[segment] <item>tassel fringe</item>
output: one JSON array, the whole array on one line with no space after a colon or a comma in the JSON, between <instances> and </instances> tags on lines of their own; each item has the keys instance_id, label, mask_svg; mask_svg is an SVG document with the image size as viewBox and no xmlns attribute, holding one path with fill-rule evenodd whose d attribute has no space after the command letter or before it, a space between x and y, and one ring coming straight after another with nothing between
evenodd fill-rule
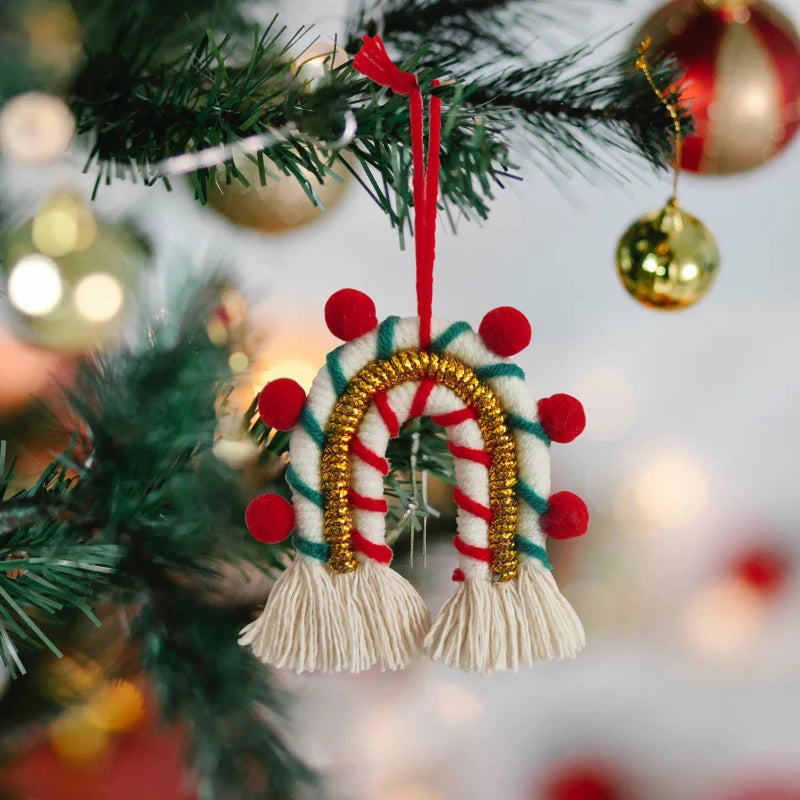
<instances>
[{"instance_id":1,"label":"tassel fringe","mask_svg":"<svg viewBox=\"0 0 800 800\"><path fill-rule=\"evenodd\" d=\"M379 564L371 560L364 560L356 571L337 577L343 584L346 580L349 584L343 599L346 604L348 619L357 616L360 620L354 627L363 631L360 642L352 641L353 652L362 651L354 660L352 671L358 671L376 665L382 670L396 670L407 666L411 660L422 652L424 639L431 624L430 614L421 597L409 582L387 565ZM363 663L367 666L357 666Z\"/></svg>"},{"instance_id":2,"label":"tassel fringe","mask_svg":"<svg viewBox=\"0 0 800 800\"><path fill-rule=\"evenodd\" d=\"M340 599L333 586L332 575L326 564L298 556L276 582L260 617L240 631L239 645L250 645L256 657L274 667L293 669L297 673L317 671L331 672L343 670L350 656Z\"/></svg>"},{"instance_id":3,"label":"tassel fringe","mask_svg":"<svg viewBox=\"0 0 800 800\"><path fill-rule=\"evenodd\" d=\"M430 615L422 599L409 582L388 567L368 560L351 573L335 574L325 565L299 556L276 582L261 616L242 630L238 644L250 645L256 657L274 667L291 669L297 672L359 672L377 665L383 670L403 668L421 652L424 638L430 626Z\"/></svg>"},{"instance_id":4,"label":"tassel fringe","mask_svg":"<svg viewBox=\"0 0 800 800\"><path fill-rule=\"evenodd\" d=\"M461 584L439 613L425 641L425 648L432 658L442 661L445 665L483 674L501 670L513 670L536 663L575 656L585 644L585 635L577 615L558 589L550 571L533 559L521 563L517 580L504 583L495 583L487 581L468 581Z\"/></svg>"}]
</instances>

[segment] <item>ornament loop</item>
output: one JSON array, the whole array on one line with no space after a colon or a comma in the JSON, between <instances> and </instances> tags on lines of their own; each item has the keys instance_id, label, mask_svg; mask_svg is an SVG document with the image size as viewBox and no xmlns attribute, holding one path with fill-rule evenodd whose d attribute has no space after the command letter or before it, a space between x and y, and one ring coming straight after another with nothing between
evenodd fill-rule
<instances>
[{"instance_id":1,"label":"ornament loop","mask_svg":"<svg viewBox=\"0 0 800 800\"><path fill-rule=\"evenodd\" d=\"M676 107L658 86L653 77L647 59L646 54L653 42L649 34L641 43L638 50L638 55L634 68L642 72L654 93L665 107L672 121L675 130L673 162L674 173L673 182L673 190L671 202L677 206L677 187L683 148L683 135L680 116Z\"/></svg>"}]
</instances>

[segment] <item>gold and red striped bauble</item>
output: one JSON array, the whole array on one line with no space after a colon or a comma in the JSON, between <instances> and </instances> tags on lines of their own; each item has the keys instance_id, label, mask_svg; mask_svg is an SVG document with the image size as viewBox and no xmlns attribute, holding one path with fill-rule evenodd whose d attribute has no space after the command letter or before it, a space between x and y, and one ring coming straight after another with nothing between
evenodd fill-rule
<instances>
[{"instance_id":1,"label":"gold and red striped bauble","mask_svg":"<svg viewBox=\"0 0 800 800\"><path fill-rule=\"evenodd\" d=\"M673 0L651 15L637 34L637 43L646 35L651 36L658 51L674 55L685 73L679 89L694 118L695 131L684 139L682 169L705 174L727 174L741 172L762 164L785 147L797 131L800 120L800 39L791 22L767 2L739 0Z\"/></svg>"}]
</instances>

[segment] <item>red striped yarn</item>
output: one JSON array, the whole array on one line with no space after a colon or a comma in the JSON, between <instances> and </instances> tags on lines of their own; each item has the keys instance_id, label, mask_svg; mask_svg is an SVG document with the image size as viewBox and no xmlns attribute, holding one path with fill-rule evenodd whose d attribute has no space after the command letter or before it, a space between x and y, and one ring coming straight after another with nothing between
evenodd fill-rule
<instances>
[{"instance_id":1,"label":"red striped yarn","mask_svg":"<svg viewBox=\"0 0 800 800\"><path fill-rule=\"evenodd\" d=\"M486 451L453 444L449 440L447 445L449 450L454 457L480 464L488 468L490 465L490 456Z\"/></svg>"},{"instance_id":2,"label":"red striped yarn","mask_svg":"<svg viewBox=\"0 0 800 800\"><path fill-rule=\"evenodd\" d=\"M460 553L476 560L488 563L491 561L491 552L489 548L484 548L469 544L462 540L459 536L455 536L453 540L454 545Z\"/></svg>"},{"instance_id":3,"label":"red striped yarn","mask_svg":"<svg viewBox=\"0 0 800 800\"><path fill-rule=\"evenodd\" d=\"M464 407L466 408L439 415L434 415L430 417L431 421L435 424L444 427L448 427L457 425L469 420L478 420L478 413L473 407Z\"/></svg>"},{"instance_id":4,"label":"red striped yarn","mask_svg":"<svg viewBox=\"0 0 800 800\"><path fill-rule=\"evenodd\" d=\"M489 508L477 502L462 492L460 488L456 486L453 490L453 497L456 505L468 513L482 519L488 523L492 521L492 512Z\"/></svg>"},{"instance_id":5,"label":"red striped yarn","mask_svg":"<svg viewBox=\"0 0 800 800\"><path fill-rule=\"evenodd\" d=\"M384 498L373 498L362 495L351 487L349 490L349 500L352 506L358 509L366 511L384 513L388 512L388 504Z\"/></svg>"},{"instance_id":6,"label":"red striped yarn","mask_svg":"<svg viewBox=\"0 0 800 800\"><path fill-rule=\"evenodd\" d=\"M374 401L377 408L389 433L390 438L396 438L399 434L399 423L396 415L389 403L386 390L378 393L374 397Z\"/></svg>"},{"instance_id":7,"label":"red striped yarn","mask_svg":"<svg viewBox=\"0 0 800 800\"><path fill-rule=\"evenodd\" d=\"M364 462L378 471L384 476L388 474L390 470L389 461L369 448L356 436L351 441L351 452Z\"/></svg>"},{"instance_id":8,"label":"red striped yarn","mask_svg":"<svg viewBox=\"0 0 800 800\"><path fill-rule=\"evenodd\" d=\"M432 391L436 384L435 379L427 378L421 381L414 396L409 413L409 418L414 418L424 416L425 407Z\"/></svg>"},{"instance_id":9,"label":"red striped yarn","mask_svg":"<svg viewBox=\"0 0 800 800\"><path fill-rule=\"evenodd\" d=\"M367 556L369 558L383 564L389 564L393 557L393 552L391 548L384 544L376 544L367 539L361 534L355 530L352 533L352 543L355 549Z\"/></svg>"}]
</instances>

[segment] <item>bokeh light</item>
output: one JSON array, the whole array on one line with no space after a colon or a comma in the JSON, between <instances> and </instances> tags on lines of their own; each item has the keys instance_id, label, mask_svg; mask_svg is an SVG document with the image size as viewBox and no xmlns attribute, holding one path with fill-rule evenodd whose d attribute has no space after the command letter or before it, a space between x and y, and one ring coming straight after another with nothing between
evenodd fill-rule
<instances>
[{"instance_id":1,"label":"bokeh light","mask_svg":"<svg viewBox=\"0 0 800 800\"><path fill-rule=\"evenodd\" d=\"M79 200L69 195L57 194L52 196L33 219L31 234L35 247L42 252L53 257L57 257L88 248L95 240L97 233L97 226L93 216L82 204Z\"/></svg>"},{"instance_id":2,"label":"bokeh light","mask_svg":"<svg viewBox=\"0 0 800 800\"><path fill-rule=\"evenodd\" d=\"M458 684L446 683L438 686L434 702L437 716L441 722L448 726L455 727L473 724L479 721L483 714L483 705L479 696L472 691Z\"/></svg>"},{"instance_id":3,"label":"bokeh light","mask_svg":"<svg viewBox=\"0 0 800 800\"><path fill-rule=\"evenodd\" d=\"M384 800L444 800L443 795L437 791L421 783L406 783L386 788L383 794Z\"/></svg>"},{"instance_id":4,"label":"bokeh light","mask_svg":"<svg viewBox=\"0 0 800 800\"><path fill-rule=\"evenodd\" d=\"M701 467L687 454L677 451L657 453L632 475L623 491L626 502L632 501L639 516L649 523L665 526L675 526L687 523L696 518L705 506L708 493L707 479Z\"/></svg>"},{"instance_id":5,"label":"bokeh light","mask_svg":"<svg viewBox=\"0 0 800 800\"><path fill-rule=\"evenodd\" d=\"M752 646L764 622L765 608L763 597L754 589L736 578L725 578L714 583L700 591L688 604L684 613L684 629L688 640L693 647L704 656L728 656L737 654Z\"/></svg>"},{"instance_id":6,"label":"bokeh light","mask_svg":"<svg viewBox=\"0 0 800 800\"><path fill-rule=\"evenodd\" d=\"M39 163L52 160L65 153L69 147L75 132L75 122L71 112L63 100L54 96L38 92L28 92L18 96L7 102L0 113L0 149L7 158L24 163Z\"/></svg>"},{"instance_id":7,"label":"bokeh light","mask_svg":"<svg viewBox=\"0 0 800 800\"><path fill-rule=\"evenodd\" d=\"M78 282L73 293L73 301L76 309L83 318L92 323L101 323L108 322L118 315L124 304L124 291L120 282L112 275L101 272L95 272L87 275Z\"/></svg>"},{"instance_id":8,"label":"bokeh light","mask_svg":"<svg viewBox=\"0 0 800 800\"><path fill-rule=\"evenodd\" d=\"M58 265L49 256L39 253L31 253L19 259L11 270L8 280L8 292L11 303L20 311L30 316L43 316L52 311L60 302L63 291L63 284Z\"/></svg>"},{"instance_id":9,"label":"bokeh light","mask_svg":"<svg viewBox=\"0 0 800 800\"><path fill-rule=\"evenodd\" d=\"M279 378L291 378L298 382L307 392L310 388L312 383L320 367L305 360L288 358L275 363L255 376L254 383L258 392L266 383Z\"/></svg>"}]
</instances>

